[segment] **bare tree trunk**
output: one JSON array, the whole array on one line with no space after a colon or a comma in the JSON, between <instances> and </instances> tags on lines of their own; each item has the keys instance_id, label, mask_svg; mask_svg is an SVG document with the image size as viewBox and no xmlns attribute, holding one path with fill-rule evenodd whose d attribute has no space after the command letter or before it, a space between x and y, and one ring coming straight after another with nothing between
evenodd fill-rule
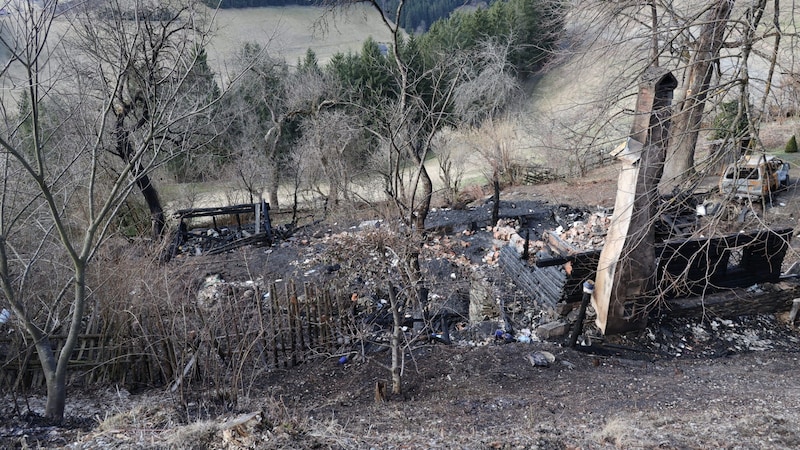
<instances>
[{"instance_id":1,"label":"bare tree trunk","mask_svg":"<svg viewBox=\"0 0 800 450\"><path fill-rule=\"evenodd\" d=\"M293 228L297 225L298 205L299 202L298 193L300 186L300 176L297 174L295 174L293 190L292 201L292 213L291 224Z\"/></svg>"},{"instance_id":2,"label":"bare tree trunk","mask_svg":"<svg viewBox=\"0 0 800 450\"><path fill-rule=\"evenodd\" d=\"M59 421L63 419L66 399L66 379L69 362L82 330L83 317L85 306L86 290L85 265L82 261L78 261L75 268L73 310L66 340L59 353L57 362L52 370L45 369L45 374L47 390L47 399L45 409L45 416ZM53 355L52 345L48 342L41 350L45 350L50 347L49 355ZM40 350L39 345L36 350Z\"/></svg>"},{"instance_id":3,"label":"bare tree trunk","mask_svg":"<svg viewBox=\"0 0 800 450\"><path fill-rule=\"evenodd\" d=\"M116 138L116 154L127 164L132 164L132 168L131 173L135 180L135 183L142 194L151 216L151 234L154 241L160 240L163 235L166 223L163 209L157 191L153 185L147 173L143 173L138 163L132 163L131 159L134 155L134 150L130 141L130 135L129 131L125 129L124 121L129 109L125 107L121 112L116 115L116 126L115 130Z\"/></svg>"},{"instance_id":4,"label":"bare tree trunk","mask_svg":"<svg viewBox=\"0 0 800 450\"><path fill-rule=\"evenodd\" d=\"M695 150L711 81L723 42L725 29L735 0L716 0L716 4L709 10L697 41L694 56L689 66L689 73L686 78L684 99L676 105L672 121L672 132L661 185L661 192L669 191L694 172Z\"/></svg>"},{"instance_id":5,"label":"bare tree trunk","mask_svg":"<svg viewBox=\"0 0 800 450\"><path fill-rule=\"evenodd\" d=\"M279 189L280 183L279 171L277 167L277 162L273 160L273 166L269 170L272 172L269 178L270 187L269 185L269 198L270 208L277 210L279 209L278 189Z\"/></svg>"},{"instance_id":6,"label":"bare tree trunk","mask_svg":"<svg viewBox=\"0 0 800 450\"><path fill-rule=\"evenodd\" d=\"M421 232L425 230L425 221L430 211L432 192L433 190L432 181L424 165L420 165L420 173L421 191L422 197L420 202L416 209L415 218L415 229Z\"/></svg>"},{"instance_id":7,"label":"bare tree trunk","mask_svg":"<svg viewBox=\"0 0 800 450\"><path fill-rule=\"evenodd\" d=\"M163 235L166 224L164 212L157 191L150 181L150 177L146 174L142 174L136 177L136 184L144 198L150 213L151 219L152 238L156 241L160 240Z\"/></svg>"},{"instance_id":8,"label":"bare tree trunk","mask_svg":"<svg viewBox=\"0 0 800 450\"><path fill-rule=\"evenodd\" d=\"M388 282L389 297L393 320L393 329L390 342L391 350L391 367L392 389L392 394L400 394L402 391L401 379L402 373L402 349L401 345L402 341L402 314L400 310L401 306L397 298L393 285Z\"/></svg>"},{"instance_id":9,"label":"bare tree trunk","mask_svg":"<svg viewBox=\"0 0 800 450\"><path fill-rule=\"evenodd\" d=\"M47 397L45 409L45 417L50 419L59 421L63 419L66 400L66 370L62 371L45 369L44 371L47 391Z\"/></svg>"}]
</instances>

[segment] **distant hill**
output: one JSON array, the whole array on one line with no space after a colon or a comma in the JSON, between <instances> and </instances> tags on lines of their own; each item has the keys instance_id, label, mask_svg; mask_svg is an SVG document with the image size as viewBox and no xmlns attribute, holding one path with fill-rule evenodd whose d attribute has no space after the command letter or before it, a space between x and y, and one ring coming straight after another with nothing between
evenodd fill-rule
<instances>
[{"instance_id":1,"label":"distant hill","mask_svg":"<svg viewBox=\"0 0 800 450\"><path fill-rule=\"evenodd\" d=\"M214 36L208 49L209 61L216 72L221 74L225 72L224 67L230 63L245 42L255 42L261 44L271 55L285 58L288 64L293 65L311 48L316 53L319 60L324 63L335 53L360 52L363 43L369 36L379 42L387 42L391 40L391 36L378 15L373 10L362 5L331 17L321 22L325 10L319 7L297 6L246 8L230 8L216 12Z\"/></svg>"},{"instance_id":2,"label":"distant hill","mask_svg":"<svg viewBox=\"0 0 800 450\"><path fill-rule=\"evenodd\" d=\"M208 6L214 8L218 5L220 9L239 8L262 7L269 6L312 6L318 1L314 0L221 0L201 0Z\"/></svg>"},{"instance_id":3,"label":"distant hill","mask_svg":"<svg viewBox=\"0 0 800 450\"><path fill-rule=\"evenodd\" d=\"M448 17L450 13L461 7L468 6L486 5L487 1L467 0L419 0L406 3L400 22L401 26L407 31L422 32L427 30L433 22L439 19ZM223 9L282 6L314 6L319 0L201 0L208 6L214 8L218 6ZM391 15L396 11L398 0L379 0L382 7Z\"/></svg>"}]
</instances>

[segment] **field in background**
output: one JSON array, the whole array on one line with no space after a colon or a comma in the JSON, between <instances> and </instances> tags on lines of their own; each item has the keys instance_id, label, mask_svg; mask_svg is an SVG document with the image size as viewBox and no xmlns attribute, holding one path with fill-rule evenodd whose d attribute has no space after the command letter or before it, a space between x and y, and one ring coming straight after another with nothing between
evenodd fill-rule
<instances>
[{"instance_id":1,"label":"field in background","mask_svg":"<svg viewBox=\"0 0 800 450\"><path fill-rule=\"evenodd\" d=\"M630 57L640 51L629 44L608 53L606 48L584 53L582 49L577 49L543 74L534 88L527 90L525 102L516 113L494 124L496 129L503 128L503 133L484 132L480 141L461 132L452 133L446 143L453 155L469 168L463 175L464 185L485 184L485 162L479 155L480 150L502 142L523 164L534 163L551 167L559 174L571 177L578 176L583 170L579 162L588 150L577 145L576 126L598 118L604 93L617 83L623 82L624 76L619 79L621 66L611 63L612 57ZM322 8L293 6L222 10L217 12L217 34L209 51L210 59L219 73L224 73L226 66L244 41L254 41L263 44L272 54L283 56L291 66L311 47L324 64L335 52L358 51L366 38L371 36L378 41L388 41L390 37L378 16L369 8L354 8L321 26ZM181 207L198 206L212 206L245 200L230 182L211 186L170 185L164 187L167 193L165 200ZM630 125L626 119L599 135L591 151L593 158L603 157L627 136ZM765 145L770 152L778 151L797 127L785 122L763 125ZM427 163L436 191L443 188L437 162L432 160ZM630 104L620 104L618 108L633 107L635 89L625 93ZM365 186L359 189L363 195L381 193L372 186ZM282 188L280 195L284 205L289 201L290 191Z\"/></svg>"},{"instance_id":2,"label":"field in background","mask_svg":"<svg viewBox=\"0 0 800 450\"><path fill-rule=\"evenodd\" d=\"M390 36L380 18L373 9L360 6L341 12L322 21L325 9L317 7L287 6L220 10L216 12L215 25L216 32L208 52L213 69L219 73L225 73L227 66L244 42L256 42L266 48L271 55L284 57L289 65L294 65L298 59L303 57L309 47L315 51L320 62L325 63L337 52L360 51L363 42L369 37L381 42L390 41Z\"/></svg>"}]
</instances>

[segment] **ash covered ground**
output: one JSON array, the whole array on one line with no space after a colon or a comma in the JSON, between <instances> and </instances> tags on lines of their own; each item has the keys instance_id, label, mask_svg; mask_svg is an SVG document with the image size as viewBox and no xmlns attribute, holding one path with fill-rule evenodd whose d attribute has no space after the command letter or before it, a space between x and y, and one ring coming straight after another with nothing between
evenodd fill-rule
<instances>
[{"instance_id":1,"label":"ash covered ground","mask_svg":"<svg viewBox=\"0 0 800 450\"><path fill-rule=\"evenodd\" d=\"M276 369L249 381L234 404L210 414L190 415L162 387L131 394L122 386L109 386L86 391L72 390L65 427L42 423L36 414L42 406L41 394L6 399L0 440L6 447L83 448L498 448L582 449L603 448L795 448L800 447L800 393L796 381L800 335L779 313L739 317L654 318L644 331L606 339L603 349L566 347L562 337L521 342L494 339L494 331L505 324L496 319L476 329L454 323L451 346L434 340L409 349L403 375L404 391L382 403L375 403L374 383L388 380L388 353L342 363L335 357L289 369ZM502 243L486 227L490 205L482 202L465 211L438 209L431 214L428 226L436 230L423 252L423 265L434 298L458 297L462 309L469 278L476 274L487 281L500 303L519 309L509 313L521 330L545 319L537 305L527 302L497 264L486 262ZM241 281L256 274L269 279L335 280L343 270L316 257L342 233L360 233L376 224L361 220L310 228L273 247L248 250L248 260L222 255L193 259L193 263L227 281ZM500 216L537 240L543 231L567 225L600 208L610 207L612 172L571 184L554 184L505 192ZM550 365L533 365L530 355L544 351L556 357ZM793 220L794 214L784 211L783 221Z\"/></svg>"}]
</instances>

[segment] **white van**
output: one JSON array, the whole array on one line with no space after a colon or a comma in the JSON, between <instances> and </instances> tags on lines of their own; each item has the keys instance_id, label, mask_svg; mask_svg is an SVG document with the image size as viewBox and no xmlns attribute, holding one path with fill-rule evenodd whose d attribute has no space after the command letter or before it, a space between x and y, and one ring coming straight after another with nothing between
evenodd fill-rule
<instances>
[{"instance_id":1,"label":"white van","mask_svg":"<svg viewBox=\"0 0 800 450\"><path fill-rule=\"evenodd\" d=\"M789 185L789 164L773 156L761 154L745 156L735 163L729 165L724 171L719 184L720 192L725 195L731 195L742 198L756 198L767 197Z\"/></svg>"}]
</instances>

